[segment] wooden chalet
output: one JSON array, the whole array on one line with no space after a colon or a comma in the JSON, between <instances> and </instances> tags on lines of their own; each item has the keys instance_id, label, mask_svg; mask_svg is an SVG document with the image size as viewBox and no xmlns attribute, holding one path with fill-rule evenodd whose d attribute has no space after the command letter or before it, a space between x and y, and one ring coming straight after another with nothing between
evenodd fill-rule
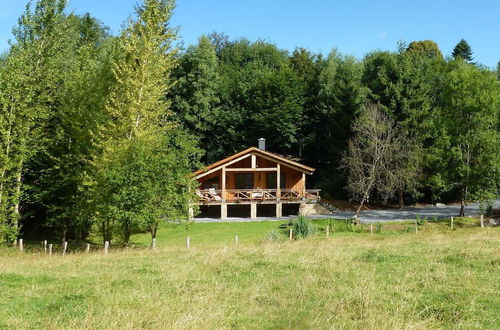
<instances>
[{"instance_id":1,"label":"wooden chalet","mask_svg":"<svg viewBox=\"0 0 500 330\"><path fill-rule=\"evenodd\" d=\"M315 169L270 152L265 150L265 139L259 139L259 148L252 147L208 166L193 173L193 177L199 182L198 200L202 217L219 217L223 219L234 216L255 218L262 216L282 217L284 215L300 214L301 208L307 203L314 203L320 199L319 190L306 190L306 177L313 173Z\"/></svg>"}]
</instances>

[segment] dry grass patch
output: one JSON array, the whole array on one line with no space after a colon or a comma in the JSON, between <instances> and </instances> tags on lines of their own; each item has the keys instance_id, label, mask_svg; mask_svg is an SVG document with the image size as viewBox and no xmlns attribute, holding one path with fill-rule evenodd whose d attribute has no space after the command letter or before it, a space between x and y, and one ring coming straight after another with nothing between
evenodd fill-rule
<instances>
[{"instance_id":1,"label":"dry grass patch","mask_svg":"<svg viewBox=\"0 0 500 330\"><path fill-rule=\"evenodd\" d=\"M11 250L0 250L0 328L118 328L122 329L153 328L353 328L364 329L397 328L413 329L443 328L493 328L498 326L500 313L499 284L500 257L498 251L500 232L497 228L467 229L386 236L352 235L339 235L326 239L314 238L294 242L243 244L239 246L208 247L196 246L189 250L179 247L166 247L154 251L144 250L116 251L107 256L100 254L76 254L65 256L21 255Z\"/></svg>"}]
</instances>

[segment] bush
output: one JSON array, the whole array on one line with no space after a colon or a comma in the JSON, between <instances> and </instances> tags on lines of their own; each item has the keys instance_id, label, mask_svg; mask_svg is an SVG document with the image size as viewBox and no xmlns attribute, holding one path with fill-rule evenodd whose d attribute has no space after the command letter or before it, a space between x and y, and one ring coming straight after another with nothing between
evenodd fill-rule
<instances>
[{"instance_id":1,"label":"bush","mask_svg":"<svg viewBox=\"0 0 500 330\"><path fill-rule=\"evenodd\" d=\"M375 231L376 233L380 233L382 232L383 224L381 222L377 222L375 225Z\"/></svg>"},{"instance_id":2,"label":"bush","mask_svg":"<svg viewBox=\"0 0 500 330\"><path fill-rule=\"evenodd\" d=\"M330 232L355 232L357 231L356 227L353 222L355 221L351 218L347 219L339 220L332 219L329 219L328 225Z\"/></svg>"},{"instance_id":3,"label":"bush","mask_svg":"<svg viewBox=\"0 0 500 330\"><path fill-rule=\"evenodd\" d=\"M267 232L265 237L264 240L266 242L276 242L282 240L282 236L278 230L270 230L272 231Z\"/></svg>"},{"instance_id":4,"label":"bush","mask_svg":"<svg viewBox=\"0 0 500 330\"><path fill-rule=\"evenodd\" d=\"M316 232L316 228L311 222L311 221L306 218L302 216L301 215L298 219L293 222L293 226L292 227L293 231L293 235L298 238L304 238L310 235L312 235Z\"/></svg>"},{"instance_id":5,"label":"bush","mask_svg":"<svg viewBox=\"0 0 500 330\"><path fill-rule=\"evenodd\" d=\"M428 219L427 217L421 218L420 215L417 215L416 219L417 225L422 226L427 223Z\"/></svg>"}]
</instances>

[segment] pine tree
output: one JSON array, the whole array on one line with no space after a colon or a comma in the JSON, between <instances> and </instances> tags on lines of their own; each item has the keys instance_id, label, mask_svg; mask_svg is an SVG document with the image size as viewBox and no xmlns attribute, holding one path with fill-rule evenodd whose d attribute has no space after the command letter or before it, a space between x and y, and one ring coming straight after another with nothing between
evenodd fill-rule
<instances>
[{"instance_id":1,"label":"pine tree","mask_svg":"<svg viewBox=\"0 0 500 330\"><path fill-rule=\"evenodd\" d=\"M472 55L473 53L471 48L467 41L463 39L461 39L457 44L454 49L452 53L452 55L455 59L460 58L466 61L467 62L472 63L473 59Z\"/></svg>"}]
</instances>

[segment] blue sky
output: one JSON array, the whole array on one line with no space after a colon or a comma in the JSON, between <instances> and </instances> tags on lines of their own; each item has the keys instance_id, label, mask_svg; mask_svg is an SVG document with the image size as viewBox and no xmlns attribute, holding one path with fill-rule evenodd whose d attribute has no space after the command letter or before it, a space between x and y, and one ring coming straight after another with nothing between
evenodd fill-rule
<instances>
[{"instance_id":1,"label":"blue sky","mask_svg":"<svg viewBox=\"0 0 500 330\"><path fill-rule=\"evenodd\" d=\"M475 60L490 67L495 67L500 58L500 0L479 0L473 1L453 0L418 0L414 1L398 0L307 0L178 0L172 24L181 26L180 35L186 45L195 43L200 35L214 31L224 32L232 38L246 37L251 40L262 39L275 43L281 48L292 49L300 45L316 52L328 53L334 47L338 48L342 53L354 55L360 58L370 50L395 50L398 40L409 41L430 39L436 41L444 55L449 55L460 38L465 38L473 49ZM122 24L131 13L138 0L70 0L70 9L78 13L89 12L109 26L114 33L118 32ZM0 52L8 48L7 40L11 37L11 29L24 7L27 0L0 0Z\"/></svg>"}]
</instances>

